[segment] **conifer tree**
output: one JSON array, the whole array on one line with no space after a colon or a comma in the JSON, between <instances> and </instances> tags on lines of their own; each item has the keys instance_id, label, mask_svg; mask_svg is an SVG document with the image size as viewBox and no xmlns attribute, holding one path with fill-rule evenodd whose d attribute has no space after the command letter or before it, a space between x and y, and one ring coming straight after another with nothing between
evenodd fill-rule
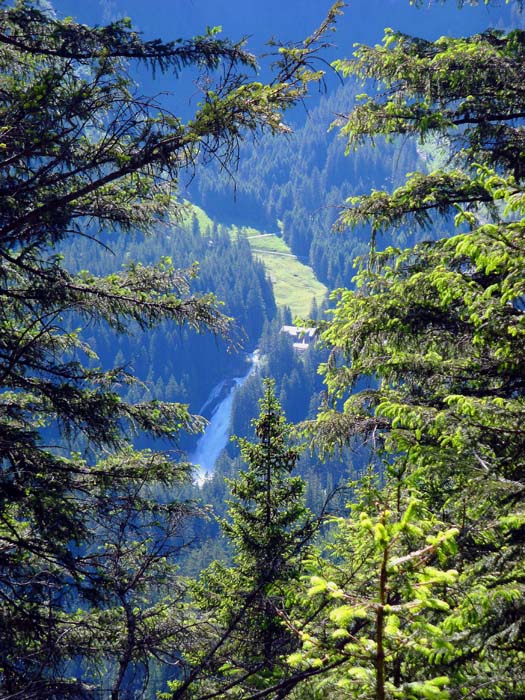
<instances>
[{"instance_id":1,"label":"conifer tree","mask_svg":"<svg viewBox=\"0 0 525 700\"><path fill-rule=\"evenodd\" d=\"M196 589L196 596L201 608L206 611L211 631L208 650L203 649L198 657L204 686L218 684L215 690L221 697L249 697L264 688L282 698L297 682L286 662L286 657L297 645L296 636L282 621L298 596L299 579L304 559L320 522L307 510L303 499L305 484L299 476L292 476L301 450L289 442L289 427L275 396L273 381L265 380L264 395L260 402L260 415L254 422L256 441L238 439L241 455L247 467L233 480L229 480L232 498L227 518L221 522L224 534L230 541L234 549L233 567L216 562L204 572ZM240 680L235 689L228 688L233 677ZM183 697L180 689L175 691L173 698Z\"/></svg>"},{"instance_id":2,"label":"conifer tree","mask_svg":"<svg viewBox=\"0 0 525 700\"><path fill-rule=\"evenodd\" d=\"M135 380L123 367L101 368L81 329L103 326L119 334L136 327L147 330L163 320L223 334L230 325L211 296L191 294L192 270L177 270L169 258L148 266L137 261L101 277L88 270L73 271L64 264L63 245L76 236L109 250L115 237L130 232L151 234L156 223L180 215L175 186L181 173L216 156L223 164L235 158L240 139L261 130L283 131L282 111L300 99L313 75L308 65L339 10L336 4L323 27L299 47L283 49L271 83L253 82L247 74L256 68L255 58L241 44L220 38L214 29L192 39L169 42L143 40L125 19L105 27L89 27L68 19L59 20L31 0L0 0L0 151L0 543L0 695L22 700L52 698L121 697L135 671L140 684L153 657L176 660L185 638L177 612L178 587L173 583L173 558L180 544L175 534L189 507L176 501L178 486L188 478L189 466L161 453L132 450L130 439L136 431L175 442L180 432L201 425L181 403L123 401L121 387ZM189 66L197 70L202 81L202 100L186 123L153 98L140 95L130 72L136 64L177 76ZM171 496L159 501L157 490L164 485Z\"/></svg>"},{"instance_id":3,"label":"conifer tree","mask_svg":"<svg viewBox=\"0 0 525 700\"><path fill-rule=\"evenodd\" d=\"M372 252L361 264L355 290L338 290L336 311L323 336L332 356L323 369L331 399L322 410L315 425L319 438L334 447L361 435L402 477L406 489L415 488L427 514L447 528L457 529L457 552L451 564L459 572L446 603L451 607L432 633L421 627L419 641L441 639L442 650L411 666L406 660L385 695L407 697L403 682L417 683L425 665L433 665L434 676L448 679L433 690L409 686L417 697L522 698L525 692L524 659L525 599L523 517L525 486L524 378L525 206L523 133L525 114L523 81L525 34L520 30L485 33L466 38L443 37L432 42L387 30L382 46L358 46L353 59L337 62L343 74L379 81L378 93L361 95L358 104L339 122L350 151L369 138L411 134L447 155L445 168L412 173L400 188L349 198L340 216L340 228L368 223L372 232ZM426 242L404 251L392 248L381 251L380 233L395 227L432 229L448 225L450 237ZM352 683L352 669L360 653L348 646L346 681ZM359 582L359 575L343 589L351 596ZM422 617L433 626L435 613L428 611ZM384 697L371 689L370 697Z\"/></svg>"},{"instance_id":4,"label":"conifer tree","mask_svg":"<svg viewBox=\"0 0 525 700\"><path fill-rule=\"evenodd\" d=\"M445 566L456 548L457 529L445 527L426 507L417 492L416 479L409 483L391 473L383 486L379 486L377 474L367 475L356 490L349 517L332 519L333 535L322 556L309 564L315 571L308 591L310 620L296 629L302 642L302 649L290 655L289 662L298 669L318 668L320 678L314 684L318 692L335 699L385 700L389 699L416 700L422 697L444 700L449 697L450 677L435 661L454 652L443 623L449 611L458 572Z\"/></svg>"}]
</instances>

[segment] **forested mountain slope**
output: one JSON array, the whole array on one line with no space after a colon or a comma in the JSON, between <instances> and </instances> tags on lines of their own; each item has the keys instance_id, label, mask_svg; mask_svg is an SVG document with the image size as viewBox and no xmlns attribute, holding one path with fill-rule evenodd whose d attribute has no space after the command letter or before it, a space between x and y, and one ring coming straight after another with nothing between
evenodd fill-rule
<instances>
[{"instance_id":1,"label":"forested mountain slope","mask_svg":"<svg viewBox=\"0 0 525 700\"><path fill-rule=\"evenodd\" d=\"M254 348L266 322L274 318L276 310L271 284L261 263L254 260L248 242L242 237L233 238L225 228L211 224L202 231L197 217L189 207L182 221L175 221L159 226L153 235L146 237L137 234L124 239L106 241L113 255L86 238L74 241L63 249L65 266L75 272L86 268L98 275L106 274L111 268L133 264L148 265L164 259L181 268L194 269L195 277L190 281L193 292L204 295L213 293L223 304L222 311L234 320L231 338L227 340L189 330L181 330L162 324L146 333L136 327L130 335L120 336L101 326L83 331L103 365L110 367L121 364L131 368L143 383L130 388L126 395L137 400L148 394L159 400L182 400L190 403L196 411L205 401L212 387L225 377L234 376L243 366L245 352Z\"/></svg>"},{"instance_id":2,"label":"forested mountain slope","mask_svg":"<svg viewBox=\"0 0 525 700\"><path fill-rule=\"evenodd\" d=\"M354 274L353 263L356 257L367 252L371 231L366 227L354 230L351 235L334 235L333 228L340 205L346 198L366 191L366 182L372 182L375 187L392 187L401 182L405 173L416 168L419 160L414 141L400 140L393 146L380 141L376 149L370 146L347 158L336 129L329 129L339 114L345 113L353 103L360 89L356 83L348 82L330 94L320 98L319 105L307 113L305 124L290 134L274 139L263 139L255 145L244 147L236 174L231 177L211 169L199 173L191 188L198 203L219 220L232 220L272 230L280 229L285 240L299 259L311 265L319 278L332 289L343 284L349 285ZM235 191L235 202L230 201Z\"/></svg>"},{"instance_id":3,"label":"forested mountain slope","mask_svg":"<svg viewBox=\"0 0 525 700\"><path fill-rule=\"evenodd\" d=\"M305 128L296 117L332 48L324 43L342 8L337 2L319 31L298 45L279 45L278 62L257 72L255 56L210 28L192 39L145 41L126 20L100 27L58 19L47 0L0 0L0 297L0 694L4 700L263 700L351 700L522 700L525 695L524 465L525 327L525 31L479 31L468 38L413 36L389 30L335 65L347 85L312 105ZM323 346L293 347L290 309L276 307L270 281L242 235L231 236L224 225L237 217L224 202L224 170L237 173L239 217L276 230L336 291L329 317L314 303ZM233 411L235 430L246 436L224 454L212 479L198 488L180 446L202 423L182 401L203 403L211 385L243 360L226 349L240 342L261 347L260 371L245 381ZM161 73L160 87L185 74L179 112L170 94L145 97L136 80L147 73ZM388 8L371 19L371 27L395 13L402 22L416 8L373 0L356 8ZM217 223L187 213L186 192L207 205ZM440 18L461 17L446 4L424 10ZM307 1L298 26L318 7ZM364 253L354 280L351 267L356 253ZM520 19L524 3L514 0L511 11ZM118 0L98 5L111 14ZM329 232L337 214L339 234ZM201 101L186 98L194 87Z\"/></svg>"}]
</instances>

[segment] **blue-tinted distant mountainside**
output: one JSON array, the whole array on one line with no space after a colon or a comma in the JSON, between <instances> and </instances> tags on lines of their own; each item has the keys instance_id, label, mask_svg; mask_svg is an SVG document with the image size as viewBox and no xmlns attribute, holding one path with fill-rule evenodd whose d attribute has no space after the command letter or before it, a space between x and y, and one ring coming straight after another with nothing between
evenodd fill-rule
<instances>
[{"instance_id":1,"label":"blue-tinted distant mountainside","mask_svg":"<svg viewBox=\"0 0 525 700\"><path fill-rule=\"evenodd\" d=\"M224 36L234 39L248 38L248 47L257 55L268 51L267 42L272 38L282 42L298 42L308 36L319 26L332 4L332 0L267 0L263 2L252 0L93 0L81 4L76 0L44 0L55 8L59 16L74 16L78 21L94 24L106 24L126 16L131 18L134 26L148 39L157 37L168 40L202 34L208 27L221 26ZM409 0L354 0L349 2L332 38L332 46L324 55L327 62L351 54L354 42L372 44L380 42L385 27L391 27L397 30L431 39L444 35L468 35L491 27L502 28L510 24L512 10L506 6L498 7L465 7L459 11L454 0L443 4L430 0L427 7L417 8L410 5ZM198 92L191 83L183 88L170 77L157 76L153 89L173 92L177 103L173 104L177 114L183 113L187 99L198 100ZM137 79L148 91L152 88L150 75L143 73Z\"/></svg>"},{"instance_id":2,"label":"blue-tinted distant mountainside","mask_svg":"<svg viewBox=\"0 0 525 700\"><path fill-rule=\"evenodd\" d=\"M256 51L272 36L285 41L297 41L312 31L321 20L331 4L330 0L292 0L284 3L280 0L170 0L97 0L81 4L74 0L54 0L53 4L59 13L74 16L80 21L104 23L129 15L136 26L148 36L160 36L167 39L201 32L207 26L221 25L225 33L233 37L249 36ZM349 2L344 16L339 22L339 32L334 42L342 49L349 49L353 42L377 42L386 26L427 37L449 34L471 33L508 22L511 10L504 7L466 7L459 11L454 1L442 5L432 1L424 8L415 8L406 0L354 0Z\"/></svg>"},{"instance_id":3,"label":"blue-tinted distant mountainside","mask_svg":"<svg viewBox=\"0 0 525 700\"><path fill-rule=\"evenodd\" d=\"M168 40L187 37L205 32L207 27L222 26L223 35L237 40L247 36L248 46L257 55L269 50L265 43L273 36L277 41L296 42L308 36L320 23L331 5L330 0L267 0L263 3L252 0L97 0L81 4L74 0L51 0L59 16L71 15L82 22L104 24L128 15L137 29L148 39L158 37ZM274 164L286 158L285 151L294 149L296 145L265 141L265 148L248 148L246 155L252 163L240 161L238 177L245 195L250 188L256 192L254 197L233 197L233 187L228 187L224 179L214 193L205 185L208 195L200 200L219 220L275 227L275 218L283 220L295 207L297 218L311 216L313 212L342 201L344 197L361 191L355 176L348 178L346 171L349 166L342 154L342 145L324 135L339 105L329 106L339 85L337 76L327 68L326 88L330 102L322 101L323 92L310 95L305 102L305 108L298 107L284 117L296 133L305 125L300 141L311 141L310 156L314 155L321 178L316 186L314 201L303 202L302 211L298 211L298 202L285 204L285 190L294 176L289 167L280 168L280 177L285 179L275 183L273 192L268 191L270 172L259 160L266 158ZM408 0L354 0L348 4L337 23L337 30L330 38L332 46L324 52L325 68L331 60L351 55L355 42L375 44L380 42L386 27L431 39L444 35L467 35L493 27L504 27L517 20L509 7L466 6L459 11L454 0L444 3L430 2L423 8L412 7ZM136 72L137 90L145 94L158 93L161 104L183 119L190 118L196 103L202 99L202 88L194 84L191 71L178 81L171 75L157 75L154 79L145 72ZM320 256L310 250L313 235L287 226L285 235L295 252L307 260L311 252L317 261ZM329 272L328 268L317 270L325 282L348 283L348 273ZM366 157L366 167L360 167L360 174L368 178L377 156ZM330 194L330 188L348 179L354 181L351 188ZM316 134L312 133L311 114L318 106L324 114L314 120ZM257 164L257 179L266 180L264 188L251 178L254 160ZM271 63L271 57L261 58L262 70ZM350 102L342 100L342 112L350 108ZM304 157L296 164L295 171L304 164ZM382 172L376 186L384 185ZM329 228L329 216L321 227ZM303 199L309 195L303 187ZM321 192L319 185L329 186Z\"/></svg>"}]
</instances>

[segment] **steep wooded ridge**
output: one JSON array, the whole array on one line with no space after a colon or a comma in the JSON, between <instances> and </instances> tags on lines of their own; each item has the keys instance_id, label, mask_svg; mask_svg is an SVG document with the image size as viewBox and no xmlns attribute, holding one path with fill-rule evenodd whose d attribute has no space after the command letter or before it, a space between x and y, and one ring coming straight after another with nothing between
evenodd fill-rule
<instances>
[{"instance_id":1,"label":"steep wooded ridge","mask_svg":"<svg viewBox=\"0 0 525 700\"><path fill-rule=\"evenodd\" d=\"M354 259L367 252L370 236L367 227L356 228L352 236L334 236L333 227L339 207L348 196L366 191L371 184L375 187L400 184L406 172L417 167L418 157L414 141L399 141L392 145L383 143L381 148L364 148L350 160L346 158L337 130L329 129L336 115L347 110L360 90L355 81L349 81L321 99L319 105L308 112L305 124L291 133L275 138L265 138L259 143L243 147L238 173L233 178L210 169L198 174L191 189L193 198L211 214L220 220L236 219L269 230L280 230L283 238L300 260L311 266L318 278L331 288L350 284L355 273ZM231 206L231 193L235 185L235 208Z\"/></svg>"},{"instance_id":2,"label":"steep wooded ridge","mask_svg":"<svg viewBox=\"0 0 525 700\"><path fill-rule=\"evenodd\" d=\"M177 267L192 270L191 290L202 295L212 292L221 302L221 312L232 320L228 339L209 333L201 333L189 327L182 329L169 323L162 323L151 329L129 328L125 335L116 333L106 326L87 330L87 339L103 367L128 366L141 382L122 389L127 399L136 401L152 395L161 400L190 402L197 411L204 404L211 388L223 379L241 373L245 360L242 348L253 348L262 332L264 323L275 318L276 307L271 284L261 263L254 260L246 239L241 237L234 241L224 227L205 223L201 226L199 219L189 207L185 218L156 225L153 235L145 236L136 234L116 240L106 239L106 245L111 247L112 255L102 248L94 250L91 240L81 238L67 243L63 248L64 264L68 270L88 269L96 275L106 274L116 267L128 265L131 260L150 265L162 259Z\"/></svg>"},{"instance_id":3,"label":"steep wooded ridge","mask_svg":"<svg viewBox=\"0 0 525 700\"><path fill-rule=\"evenodd\" d=\"M353 57L334 64L345 84L311 110L305 126L290 134L282 112L304 99L310 82L322 79L316 59L342 7L337 2L318 31L297 46L275 47L278 60L265 83L251 79L257 62L243 44L221 39L215 29L190 40L144 41L125 20L98 28L58 19L34 0L0 0L0 234L0 697L4 700L242 699L511 700L525 699L524 461L525 209L524 89L525 31L489 31L465 38L420 39L387 29L382 44L355 47ZM277 309L268 276L243 236L232 236L180 199L176 183L194 171L191 192L216 220L233 222L222 197L235 165L239 223L276 230L335 292L330 319L318 322L323 348L297 354L280 326L291 324L289 309ZM225 350L242 339L235 327L259 345L265 360L243 387L232 416L241 455L229 449L212 480L198 490L178 447L201 423L181 401L201 405L211 385L240 362ZM142 96L132 78L135 65L178 75L189 69L203 95L192 117L183 121L157 99ZM348 509L333 486L344 470L358 480L347 485ZM522 2L510 3L519 20ZM355 280L355 255L362 255Z\"/></svg>"}]
</instances>

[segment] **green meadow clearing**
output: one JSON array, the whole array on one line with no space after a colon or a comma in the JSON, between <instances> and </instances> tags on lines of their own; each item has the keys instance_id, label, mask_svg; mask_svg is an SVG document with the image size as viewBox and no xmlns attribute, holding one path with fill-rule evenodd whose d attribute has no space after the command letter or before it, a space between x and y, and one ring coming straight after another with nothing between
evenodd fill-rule
<instances>
[{"instance_id":1,"label":"green meadow clearing","mask_svg":"<svg viewBox=\"0 0 525 700\"><path fill-rule=\"evenodd\" d=\"M308 318L315 298L316 304L321 304L328 290L315 276L312 269L292 254L288 246L281 237L273 233L264 233L254 228L232 226L228 227L231 237L243 236L247 237L255 257L263 263L273 286L276 302L279 307L288 306L291 310L293 317ZM213 222L201 208L192 206L202 232L212 226Z\"/></svg>"}]
</instances>

